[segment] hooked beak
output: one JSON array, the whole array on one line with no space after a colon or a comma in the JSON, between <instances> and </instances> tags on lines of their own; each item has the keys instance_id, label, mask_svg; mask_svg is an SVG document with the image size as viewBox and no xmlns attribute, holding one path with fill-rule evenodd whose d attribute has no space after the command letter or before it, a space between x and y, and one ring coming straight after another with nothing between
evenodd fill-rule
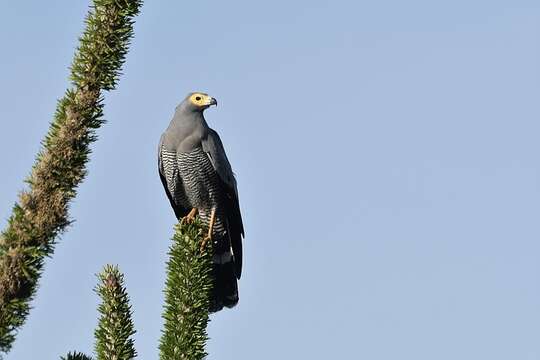
<instances>
[{"instance_id":1,"label":"hooked beak","mask_svg":"<svg viewBox=\"0 0 540 360\"><path fill-rule=\"evenodd\" d=\"M209 106L213 105L217 106L217 100L215 98L211 97L210 99Z\"/></svg>"}]
</instances>

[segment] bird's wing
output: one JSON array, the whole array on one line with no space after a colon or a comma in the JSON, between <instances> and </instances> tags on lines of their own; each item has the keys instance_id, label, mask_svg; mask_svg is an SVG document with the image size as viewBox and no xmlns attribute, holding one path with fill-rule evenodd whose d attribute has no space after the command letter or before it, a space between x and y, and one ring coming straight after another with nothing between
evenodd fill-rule
<instances>
[{"instance_id":1,"label":"bird's wing","mask_svg":"<svg viewBox=\"0 0 540 360\"><path fill-rule=\"evenodd\" d=\"M179 180L174 178L174 174L178 174L178 167L177 163L176 158L171 158L171 154L166 155L168 156L163 157L163 137L159 141L158 156L158 168L159 176L171 205L178 220L179 219L187 215L189 210L185 208L176 202L169 188L169 184L175 182ZM182 186L182 183L177 183L176 186ZM165 171L165 167L167 167L169 171ZM171 179L166 179L168 175Z\"/></svg>"},{"instance_id":2,"label":"bird's wing","mask_svg":"<svg viewBox=\"0 0 540 360\"><path fill-rule=\"evenodd\" d=\"M244 229L240 209L238 195L237 184L230 164L227 158L223 145L219 136L214 130L209 129L208 136L202 139L202 148L207 154L215 170L219 176L225 195L227 209L227 219L229 224L229 228L231 236L231 244L234 255L236 275L239 280L242 266L242 237L244 237Z\"/></svg>"}]
</instances>

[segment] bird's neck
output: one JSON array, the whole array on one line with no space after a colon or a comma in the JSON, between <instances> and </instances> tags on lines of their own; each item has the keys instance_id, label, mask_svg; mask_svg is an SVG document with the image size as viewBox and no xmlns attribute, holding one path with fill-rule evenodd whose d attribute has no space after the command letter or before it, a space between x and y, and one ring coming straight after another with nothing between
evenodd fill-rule
<instances>
[{"instance_id":1,"label":"bird's neck","mask_svg":"<svg viewBox=\"0 0 540 360\"><path fill-rule=\"evenodd\" d=\"M171 129L188 128L206 127L208 126L202 112L184 111L177 111L171 122L169 126Z\"/></svg>"},{"instance_id":2,"label":"bird's neck","mask_svg":"<svg viewBox=\"0 0 540 360\"><path fill-rule=\"evenodd\" d=\"M164 145L171 150L179 150L183 152L188 152L195 147L199 146L200 140L204 137L208 130L208 126L201 112L189 112L189 113L177 111L170 124L163 139Z\"/></svg>"}]
</instances>

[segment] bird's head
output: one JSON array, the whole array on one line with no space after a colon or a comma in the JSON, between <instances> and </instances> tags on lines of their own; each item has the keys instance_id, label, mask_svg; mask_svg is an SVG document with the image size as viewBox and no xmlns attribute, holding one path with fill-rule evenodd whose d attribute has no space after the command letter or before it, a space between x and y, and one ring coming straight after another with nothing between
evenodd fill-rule
<instances>
[{"instance_id":1,"label":"bird's head","mask_svg":"<svg viewBox=\"0 0 540 360\"><path fill-rule=\"evenodd\" d=\"M217 100L205 93L199 92L194 92L189 94L186 98L183 103L186 109L196 112L202 112L206 109L212 105L217 105Z\"/></svg>"}]
</instances>

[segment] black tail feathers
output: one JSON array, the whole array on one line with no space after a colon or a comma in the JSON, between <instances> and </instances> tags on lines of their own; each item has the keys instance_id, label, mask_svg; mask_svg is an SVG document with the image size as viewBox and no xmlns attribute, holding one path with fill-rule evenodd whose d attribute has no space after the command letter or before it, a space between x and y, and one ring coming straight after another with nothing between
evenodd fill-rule
<instances>
[{"instance_id":1,"label":"black tail feathers","mask_svg":"<svg viewBox=\"0 0 540 360\"><path fill-rule=\"evenodd\" d=\"M238 289L234 263L233 258L229 256L229 261L222 263L214 261L212 267L213 287L211 291L210 302L210 312L214 313L221 310L225 307L229 308L233 307L237 304L239 299L238 294Z\"/></svg>"}]
</instances>

